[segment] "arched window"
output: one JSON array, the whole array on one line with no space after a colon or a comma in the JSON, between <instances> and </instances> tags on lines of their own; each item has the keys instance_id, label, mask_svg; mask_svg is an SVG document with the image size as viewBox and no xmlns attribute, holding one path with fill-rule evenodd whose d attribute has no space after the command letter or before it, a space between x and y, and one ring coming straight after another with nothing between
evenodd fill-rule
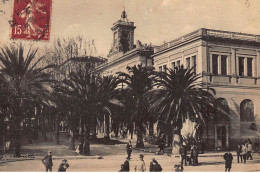
<instances>
[{"instance_id":1,"label":"arched window","mask_svg":"<svg viewBox=\"0 0 260 173\"><path fill-rule=\"evenodd\" d=\"M229 110L228 101L227 103L226 99L222 98L218 98L218 100L217 98L214 104L214 107L216 111L214 119L214 121L220 121L224 122L229 121Z\"/></svg>"},{"instance_id":2,"label":"arched window","mask_svg":"<svg viewBox=\"0 0 260 173\"><path fill-rule=\"evenodd\" d=\"M255 120L254 115L254 105L252 101L248 99L244 100L243 100L240 105L240 120L244 122L251 122Z\"/></svg>"}]
</instances>

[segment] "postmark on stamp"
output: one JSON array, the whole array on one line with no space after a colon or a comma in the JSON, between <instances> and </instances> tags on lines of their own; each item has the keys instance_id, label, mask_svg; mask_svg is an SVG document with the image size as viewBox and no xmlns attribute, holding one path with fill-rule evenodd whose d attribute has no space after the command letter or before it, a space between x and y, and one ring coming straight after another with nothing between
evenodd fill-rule
<instances>
[{"instance_id":1,"label":"postmark on stamp","mask_svg":"<svg viewBox=\"0 0 260 173\"><path fill-rule=\"evenodd\" d=\"M11 34L11 38L14 39L37 40L49 40L50 36L50 28L51 10L52 0L14 0L13 9L13 20L10 24L12 29Z\"/></svg>"}]
</instances>

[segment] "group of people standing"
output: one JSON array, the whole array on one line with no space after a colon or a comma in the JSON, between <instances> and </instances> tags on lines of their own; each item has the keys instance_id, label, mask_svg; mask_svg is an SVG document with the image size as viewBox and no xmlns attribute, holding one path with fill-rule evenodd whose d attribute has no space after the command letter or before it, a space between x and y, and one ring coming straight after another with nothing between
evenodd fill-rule
<instances>
[{"instance_id":1,"label":"group of people standing","mask_svg":"<svg viewBox=\"0 0 260 173\"><path fill-rule=\"evenodd\" d=\"M181 160L181 165L185 164L186 167L187 165L187 160L189 164L189 165L196 166L198 166L198 158L199 152L198 147L194 146L196 145L191 145L191 148L189 156L187 153L187 148L185 144L182 144L180 147L179 152Z\"/></svg>"},{"instance_id":2,"label":"group of people standing","mask_svg":"<svg viewBox=\"0 0 260 173\"><path fill-rule=\"evenodd\" d=\"M131 157L132 150L132 146L131 141L129 141L126 147L127 155L127 157L123 164L121 164L121 170L120 168L119 172L129 172L130 170L130 164L129 164ZM139 155L139 159L136 163L134 168L135 172L145 172L146 170L146 166L144 160L144 155L142 154ZM160 172L162 171L162 167L161 166L154 157L150 163L149 173L150 172Z\"/></svg>"},{"instance_id":3,"label":"group of people standing","mask_svg":"<svg viewBox=\"0 0 260 173\"><path fill-rule=\"evenodd\" d=\"M245 165L246 161L247 159L248 161L250 157L250 160L253 160L252 153L252 148L253 150L252 143L248 138L248 140L240 145L238 145L236 150L237 154L237 160L238 164L241 160L241 163L244 163Z\"/></svg>"}]
</instances>

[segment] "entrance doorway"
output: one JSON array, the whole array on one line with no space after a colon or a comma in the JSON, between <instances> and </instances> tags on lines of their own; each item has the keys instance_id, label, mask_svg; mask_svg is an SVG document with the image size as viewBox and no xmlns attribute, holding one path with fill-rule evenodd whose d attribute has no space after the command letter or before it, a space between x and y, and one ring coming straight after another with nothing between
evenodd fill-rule
<instances>
[{"instance_id":1,"label":"entrance doorway","mask_svg":"<svg viewBox=\"0 0 260 173\"><path fill-rule=\"evenodd\" d=\"M229 139L228 126L229 125L223 124L219 124L215 125L215 148L218 150L222 150L228 148L229 144L228 137Z\"/></svg>"}]
</instances>

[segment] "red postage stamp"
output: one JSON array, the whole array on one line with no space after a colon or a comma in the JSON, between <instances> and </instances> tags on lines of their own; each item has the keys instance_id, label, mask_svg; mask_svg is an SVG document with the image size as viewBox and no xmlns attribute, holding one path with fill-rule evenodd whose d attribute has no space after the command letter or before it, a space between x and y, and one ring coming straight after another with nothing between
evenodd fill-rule
<instances>
[{"instance_id":1,"label":"red postage stamp","mask_svg":"<svg viewBox=\"0 0 260 173\"><path fill-rule=\"evenodd\" d=\"M37 40L49 40L50 36L50 24L51 10L52 0L14 0L13 13L13 20L11 24L12 28L11 37L13 39Z\"/></svg>"}]
</instances>

